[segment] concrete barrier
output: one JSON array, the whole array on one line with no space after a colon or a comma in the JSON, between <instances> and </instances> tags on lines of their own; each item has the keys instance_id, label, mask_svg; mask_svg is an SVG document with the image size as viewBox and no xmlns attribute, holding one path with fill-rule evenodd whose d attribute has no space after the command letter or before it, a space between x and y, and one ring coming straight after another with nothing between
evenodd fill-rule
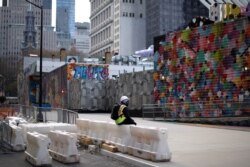
<instances>
[{"instance_id":1,"label":"concrete barrier","mask_svg":"<svg viewBox=\"0 0 250 167\"><path fill-rule=\"evenodd\" d=\"M169 161L171 158L171 154L168 146L167 137L167 129L162 129L151 127L134 126L130 126L131 138L132 136L131 141L129 146L128 147L128 153L137 157L138 157L149 160L156 161Z\"/></svg>"},{"instance_id":2,"label":"concrete barrier","mask_svg":"<svg viewBox=\"0 0 250 167\"><path fill-rule=\"evenodd\" d=\"M10 124L13 124L17 126L20 124L27 124L28 122L22 118L20 117L16 117L12 116L14 117L8 117L4 120L6 121Z\"/></svg>"},{"instance_id":3,"label":"concrete barrier","mask_svg":"<svg viewBox=\"0 0 250 167\"><path fill-rule=\"evenodd\" d=\"M24 124L18 125L22 128L24 139L24 141L27 142L26 132L36 132L47 135L52 130L61 130L74 133L77 133L77 126L75 125L63 123L27 123L29 124Z\"/></svg>"},{"instance_id":4,"label":"concrete barrier","mask_svg":"<svg viewBox=\"0 0 250 167\"><path fill-rule=\"evenodd\" d=\"M47 149L49 145L50 141L48 137L46 135L40 134L36 132L28 132L27 135L27 148L25 152L26 160L31 163L31 164L36 166L51 165L52 163L52 158L49 156L48 149Z\"/></svg>"},{"instance_id":5,"label":"concrete barrier","mask_svg":"<svg viewBox=\"0 0 250 167\"><path fill-rule=\"evenodd\" d=\"M80 155L78 152L76 145L77 141L77 137L75 133L71 133L63 131L58 131L58 130L56 131L50 131L50 133L48 135L51 141L51 144L49 148L49 153L52 157L54 159L60 162L65 163L75 163L80 161Z\"/></svg>"},{"instance_id":6,"label":"concrete barrier","mask_svg":"<svg viewBox=\"0 0 250 167\"><path fill-rule=\"evenodd\" d=\"M88 136L89 134L89 124L90 120L86 119L76 119L76 125L78 129L78 134L82 136Z\"/></svg>"},{"instance_id":7,"label":"concrete barrier","mask_svg":"<svg viewBox=\"0 0 250 167\"><path fill-rule=\"evenodd\" d=\"M88 135L87 137L92 139L94 145L98 145L104 142L113 146L117 147L118 151L123 153L127 153L134 156L149 160L156 161L169 161L171 158L171 154L169 150L167 138L167 129L158 128L152 127L147 127L128 125L117 126L116 124L108 122L100 121L82 120L78 119L77 122L77 126L80 132Z\"/></svg>"},{"instance_id":8,"label":"concrete barrier","mask_svg":"<svg viewBox=\"0 0 250 167\"><path fill-rule=\"evenodd\" d=\"M107 126L107 140L106 138L105 143L111 144L116 146L119 152L126 153L127 153L127 146L129 145L131 138L130 130L130 126L129 125L119 126L115 125L117 124L112 123L108 123Z\"/></svg>"},{"instance_id":9,"label":"concrete barrier","mask_svg":"<svg viewBox=\"0 0 250 167\"><path fill-rule=\"evenodd\" d=\"M19 127L13 124L2 123L2 140L9 145L10 145L12 150L15 151L24 151L26 146L25 143L24 137L23 136L22 129Z\"/></svg>"},{"instance_id":10,"label":"concrete barrier","mask_svg":"<svg viewBox=\"0 0 250 167\"><path fill-rule=\"evenodd\" d=\"M95 142L100 144L103 141L107 138L107 130L108 132L107 126L107 122L103 121L90 121L89 124L89 136L94 142L95 144Z\"/></svg>"}]
</instances>

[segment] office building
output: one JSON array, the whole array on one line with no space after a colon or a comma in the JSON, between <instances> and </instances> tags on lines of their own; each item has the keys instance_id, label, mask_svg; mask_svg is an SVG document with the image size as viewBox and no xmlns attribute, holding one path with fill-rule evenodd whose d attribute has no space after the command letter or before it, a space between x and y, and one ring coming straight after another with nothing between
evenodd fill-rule
<instances>
[{"instance_id":1,"label":"office building","mask_svg":"<svg viewBox=\"0 0 250 167\"><path fill-rule=\"evenodd\" d=\"M36 36L36 48L39 49L40 35L40 28L41 10L31 5L24 0L3 0L0 9L0 73L6 77L6 85L10 81L15 81L18 71L18 62L22 57L22 44L25 40L24 39L25 28L27 12L30 9L32 9L34 17L33 21L35 26ZM44 31L47 27L51 27L51 0L45 0L46 4L44 10L43 21L44 27ZM41 5L41 0L35 0L34 3ZM44 42L44 46L46 46L47 41L45 37L43 41ZM44 49L49 50L54 48L48 48L44 47ZM46 36L46 30L43 35Z\"/></svg>"},{"instance_id":2,"label":"office building","mask_svg":"<svg viewBox=\"0 0 250 167\"><path fill-rule=\"evenodd\" d=\"M112 1L108 0L90 0L91 6L91 14L90 18L91 24L91 31L90 35L91 41L91 48L90 53L91 57L97 57L99 58L104 57L106 52L110 52L112 54L118 54L122 56L133 55L135 51L145 49L146 19L145 6L146 8L146 0L116 0Z\"/></svg>"},{"instance_id":3,"label":"office building","mask_svg":"<svg viewBox=\"0 0 250 167\"><path fill-rule=\"evenodd\" d=\"M75 46L77 50L83 53L87 53L87 54L89 53L90 45L90 36L89 38L90 30L90 23L86 22L82 23L76 23L75 28L76 26L75 41Z\"/></svg>"},{"instance_id":4,"label":"office building","mask_svg":"<svg viewBox=\"0 0 250 167\"><path fill-rule=\"evenodd\" d=\"M62 33L68 33L70 34L70 38L72 38L74 37L75 27L75 0L57 0L56 18L56 31Z\"/></svg>"},{"instance_id":5,"label":"office building","mask_svg":"<svg viewBox=\"0 0 250 167\"><path fill-rule=\"evenodd\" d=\"M165 33L185 28L189 22L191 22L192 19L197 16L203 16L208 17L209 13L209 10L199 1L201 0L146 0L146 21L147 27L146 32L146 45L147 47L153 44L153 41L154 37L165 34Z\"/></svg>"}]
</instances>

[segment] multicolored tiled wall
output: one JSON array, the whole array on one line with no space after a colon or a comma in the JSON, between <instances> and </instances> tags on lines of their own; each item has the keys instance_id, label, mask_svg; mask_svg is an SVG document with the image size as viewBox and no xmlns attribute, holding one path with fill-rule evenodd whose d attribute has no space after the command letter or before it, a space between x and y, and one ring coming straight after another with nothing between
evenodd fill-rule
<instances>
[{"instance_id":1,"label":"multicolored tiled wall","mask_svg":"<svg viewBox=\"0 0 250 167\"><path fill-rule=\"evenodd\" d=\"M162 104L166 104L167 108L170 112L170 117L208 117L231 116L242 115L250 111L250 55L250 26L248 18L243 18L233 21L222 22L192 29L180 31L166 35L166 40L162 42L159 50L155 52L154 69L155 71L153 76L154 80L154 95L156 103Z\"/></svg>"}]
</instances>

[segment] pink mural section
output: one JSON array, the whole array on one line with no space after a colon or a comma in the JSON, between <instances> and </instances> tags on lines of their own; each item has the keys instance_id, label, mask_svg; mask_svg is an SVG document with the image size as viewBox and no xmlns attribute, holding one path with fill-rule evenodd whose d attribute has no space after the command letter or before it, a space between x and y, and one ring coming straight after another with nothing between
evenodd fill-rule
<instances>
[{"instance_id":1,"label":"pink mural section","mask_svg":"<svg viewBox=\"0 0 250 167\"><path fill-rule=\"evenodd\" d=\"M166 104L167 109L170 113L170 117L207 117L236 116L249 114L250 110L250 39L250 26L248 18L240 18L240 19L208 25L187 30L180 31L166 35L166 40L162 42L159 50L155 52L154 69L154 93L155 101L160 104Z\"/></svg>"},{"instance_id":2,"label":"pink mural section","mask_svg":"<svg viewBox=\"0 0 250 167\"><path fill-rule=\"evenodd\" d=\"M109 75L109 67L108 65L92 64L76 64L72 63L67 65L67 78L68 80L77 79L82 79L84 80L89 79L104 80L108 79Z\"/></svg>"}]
</instances>

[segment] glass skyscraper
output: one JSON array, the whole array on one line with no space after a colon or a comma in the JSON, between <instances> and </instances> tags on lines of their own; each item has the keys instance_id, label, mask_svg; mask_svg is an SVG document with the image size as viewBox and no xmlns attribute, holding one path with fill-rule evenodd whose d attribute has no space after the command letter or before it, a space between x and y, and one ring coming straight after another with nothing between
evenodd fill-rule
<instances>
[{"instance_id":1,"label":"glass skyscraper","mask_svg":"<svg viewBox=\"0 0 250 167\"><path fill-rule=\"evenodd\" d=\"M56 20L56 31L62 33L69 33L71 38L74 36L75 22L75 0L57 0Z\"/></svg>"}]
</instances>

